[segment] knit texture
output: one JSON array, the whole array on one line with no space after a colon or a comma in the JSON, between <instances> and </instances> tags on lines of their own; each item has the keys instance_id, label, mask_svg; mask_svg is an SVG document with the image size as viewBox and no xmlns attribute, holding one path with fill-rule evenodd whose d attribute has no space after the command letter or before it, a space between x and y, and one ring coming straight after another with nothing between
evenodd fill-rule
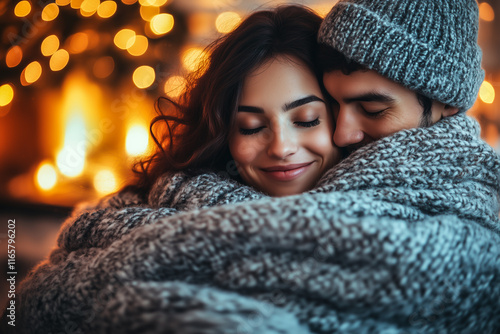
<instances>
[{"instance_id":1,"label":"knit texture","mask_svg":"<svg viewBox=\"0 0 500 334\"><path fill-rule=\"evenodd\" d=\"M470 109L476 100L478 91L484 77L484 72L481 68L482 52L477 43L478 29L478 7L475 0L340 0L325 18L320 29L318 37L319 42L328 45L344 54L347 58L374 70L384 76L412 90L422 93L430 98L458 108L462 111Z\"/></svg>"},{"instance_id":2,"label":"knit texture","mask_svg":"<svg viewBox=\"0 0 500 334\"><path fill-rule=\"evenodd\" d=\"M278 198L270 198L223 176L211 173L190 177L180 173L160 178L145 204L134 193L122 193L105 199L93 208L82 208L66 221L61 230L56 248L48 259L35 268L21 285L17 297L17 329L28 333L229 333L497 333L500 329L500 222L499 218L500 176L500 159L492 149L478 138L479 126L464 114L442 120L430 128L406 130L368 145L354 153L327 173L314 190L300 195Z\"/></svg>"}]
</instances>

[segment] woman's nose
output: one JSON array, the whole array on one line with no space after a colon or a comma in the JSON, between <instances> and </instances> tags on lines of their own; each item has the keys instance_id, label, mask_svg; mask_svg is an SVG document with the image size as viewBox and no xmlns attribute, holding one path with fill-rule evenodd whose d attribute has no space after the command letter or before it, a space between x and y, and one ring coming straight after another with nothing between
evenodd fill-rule
<instances>
[{"instance_id":1,"label":"woman's nose","mask_svg":"<svg viewBox=\"0 0 500 334\"><path fill-rule=\"evenodd\" d=\"M297 152L298 148L297 141L297 137L294 132L288 129L284 128L280 128L273 131L268 145L268 155L280 159L284 159L293 154Z\"/></svg>"}]
</instances>

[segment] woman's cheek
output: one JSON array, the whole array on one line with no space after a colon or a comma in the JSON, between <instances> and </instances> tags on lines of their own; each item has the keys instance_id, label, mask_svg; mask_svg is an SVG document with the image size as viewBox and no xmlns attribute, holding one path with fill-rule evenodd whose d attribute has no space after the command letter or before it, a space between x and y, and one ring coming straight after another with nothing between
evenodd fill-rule
<instances>
[{"instance_id":1,"label":"woman's cheek","mask_svg":"<svg viewBox=\"0 0 500 334\"><path fill-rule=\"evenodd\" d=\"M253 161L257 157L259 149L258 148L258 141L254 138L250 138L251 136L245 136L240 134L236 136L230 146L230 151L233 158L237 164L242 165L247 164Z\"/></svg>"}]
</instances>

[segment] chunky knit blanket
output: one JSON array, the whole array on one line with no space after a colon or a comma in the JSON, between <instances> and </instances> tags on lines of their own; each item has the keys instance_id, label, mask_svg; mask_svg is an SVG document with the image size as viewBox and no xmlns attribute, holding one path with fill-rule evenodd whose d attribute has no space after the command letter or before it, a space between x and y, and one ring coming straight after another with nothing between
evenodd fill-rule
<instances>
[{"instance_id":1,"label":"chunky knit blanket","mask_svg":"<svg viewBox=\"0 0 500 334\"><path fill-rule=\"evenodd\" d=\"M158 180L146 204L137 195L127 192L108 197L96 206L78 209L62 226L57 246L48 259L37 266L23 283L18 297L17 328L28 333L172 333L187 334L260 333L497 333L500 329L500 160L493 150L478 138L479 126L467 115L443 119L431 128L406 130L368 145L354 153L326 174L313 191L299 195L272 199L217 173L188 176L181 173L168 175Z\"/></svg>"}]
</instances>

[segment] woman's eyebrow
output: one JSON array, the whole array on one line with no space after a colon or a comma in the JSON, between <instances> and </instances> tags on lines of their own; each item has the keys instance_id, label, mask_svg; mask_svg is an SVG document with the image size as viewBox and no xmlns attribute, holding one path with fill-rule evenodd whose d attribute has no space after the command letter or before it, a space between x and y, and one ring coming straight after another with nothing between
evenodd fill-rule
<instances>
[{"instance_id":1,"label":"woman's eyebrow","mask_svg":"<svg viewBox=\"0 0 500 334\"><path fill-rule=\"evenodd\" d=\"M282 108L284 112L285 111L288 111L295 108L299 107L308 103L319 101L324 103L324 101L320 98L314 95L311 95L306 97L284 104ZM264 109L259 107L252 106L240 105L237 109L238 112L262 113L264 113Z\"/></svg>"},{"instance_id":2,"label":"woman's eyebrow","mask_svg":"<svg viewBox=\"0 0 500 334\"><path fill-rule=\"evenodd\" d=\"M287 103L282 107L283 111L287 111L301 106L309 103L318 101L321 102L325 103L322 99L315 95L309 95L309 96Z\"/></svg>"}]
</instances>

